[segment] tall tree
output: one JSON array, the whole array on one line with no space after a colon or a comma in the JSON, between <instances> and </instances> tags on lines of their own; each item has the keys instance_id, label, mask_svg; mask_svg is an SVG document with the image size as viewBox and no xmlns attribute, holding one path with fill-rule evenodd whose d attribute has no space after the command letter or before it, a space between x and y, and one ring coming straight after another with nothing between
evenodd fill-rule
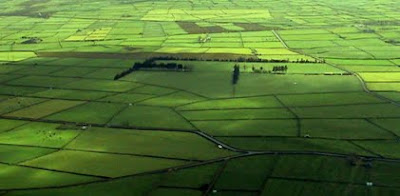
<instances>
[{"instance_id":1,"label":"tall tree","mask_svg":"<svg viewBox=\"0 0 400 196\"><path fill-rule=\"evenodd\" d=\"M232 76L232 82L233 88L232 92L233 96L235 96L236 86L236 85L238 82L240 74L240 66L236 64L234 67L233 73Z\"/></svg>"}]
</instances>

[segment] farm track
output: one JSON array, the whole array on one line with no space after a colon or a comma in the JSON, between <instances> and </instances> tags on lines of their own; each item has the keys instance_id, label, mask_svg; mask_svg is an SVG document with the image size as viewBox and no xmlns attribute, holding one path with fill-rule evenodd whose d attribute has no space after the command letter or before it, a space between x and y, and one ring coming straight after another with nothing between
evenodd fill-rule
<instances>
[{"instance_id":1,"label":"farm track","mask_svg":"<svg viewBox=\"0 0 400 196\"><path fill-rule=\"evenodd\" d=\"M232 151L246 154L250 155L265 154L305 154L330 156L341 157L345 157L351 154L330 153L314 151L312 152L300 152L268 151L254 151L244 150L232 147L220 141L212 136L200 131L192 130L183 130L155 128L147 128L141 127L136 128L119 126L108 126L106 127L113 128L132 129L144 131L163 131L180 132L184 132L193 133L198 135L212 142L217 145L221 145L224 148ZM2 116L1 118L5 119L16 120L26 120L30 122L39 122L56 123L60 123L62 124L67 123L71 123L66 121L44 120L40 120L28 119L13 117L6 117ZM93 127L104 127L104 125L100 124L81 123ZM395 161L400 161L400 159L380 158L374 157L378 160ZM11 144L0 144L1 145L13 145ZM32 147L41 147L39 146L29 146ZM341 140L339 139L331 139L334 140ZM55 148L49 148L52 149L57 149ZM369 158L375 158L371 157ZM23 146L25 145L20 145Z\"/></svg>"},{"instance_id":2,"label":"farm track","mask_svg":"<svg viewBox=\"0 0 400 196\"><path fill-rule=\"evenodd\" d=\"M379 94L368 89L367 85L364 79L356 72L348 70L345 68L335 65L331 63L325 63L339 69L343 70L356 76L357 78L360 82L364 91L369 94L380 99L384 101L389 102L394 105L398 107L400 107L400 103L397 102L391 99L384 96L380 95Z\"/></svg>"},{"instance_id":3,"label":"farm track","mask_svg":"<svg viewBox=\"0 0 400 196\"><path fill-rule=\"evenodd\" d=\"M309 152L305 151L255 151L243 150L232 147L205 133L200 131L182 130L182 131L194 133L204 138L225 149L239 153L238 155L229 156L206 161L200 161L197 163L191 163L187 165L159 170L131 175L115 178L104 178L101 176L91 176L103 179L99 181L60 186L54 186L38 188L8 189L0 190L1 191L5 191L36 190L40 190L56 188L64 188L88 185L105 182L118 179L154 174L160 174L168 172L172 170L174 171L182 169L191 168L221 162L227 163L227 161L233 160L238 158L262 155L271 155L276 156L282 155L287 156L294 155L323 156L339 158L345 159L352 154L329 153L314 151ZM276 177L269 174L266 179L280 179L292 181L296 181L320 183L351 184L349 185L364 185L361 183L357 183L334 181L327 181L307 179L296 178ZM62 149L76 151L101 153L121 155L127 155L166 159L196 162L196 160L192 160L176 158L164 157L148 155L127 153L102 152L86 150L81 150L71 149L63 147ZM391 162L400 163L400 159L390 159L381 157L379 156L359 156L378 161ZM395 188L400 188L400 187L381 185L375 185L376 187ZM214 184L218 178L217 175L211 184ZM247 192L250 190L241 190L239 189L235 191ZM208 193L212 190L213 186L209 186ZM56 172L64 172L57 170L50 170ZM77 175L83 175L79 173L70 173ZM103 127L103 125L90 125L93 126L98 126ZM35 169L44 169L42 168L32 167ZM165 131L178 131L176 130L164 130ZM42 122L42 120L35 121L32 122ZM54 121L46 121L50 123ZM1 145L7 145L6 143Z\"/></svg>"},{"instance_id":4,"label":"farm track","mask_svg":"<svg viewBox=\"0 0 400 196\"><path fill-rule=\"evenodd\" d=\"M380 95L377 93L369 90L364 79L360 76L358 72L352 71L349 70L343 67L336 65L332 63L327 62L325 63L333 67L356 76L362 86L362 87L364 91L365 92L386 102L389 102L398 107L400 107L400 103L397 102L384 96ZM274 35L288 48L284 41L283 40L277 32L273 31ZM374 57L375 61L379 59ZM301 54L306 55L308 54L301 53Z\"/></svg>"},{"instance_id":5,"label":"farm track","mask_svg":"<svg viewBox=\"0 0 400 196\"><path fill-rule=\"evenodd\" d=\"M227 163L226 162L234 159L260 155L287 155L285 156L294 155L300 155L321 156L325 156L338 158L342 158L346 159L349 155L343 154L328 153L314 152L277 152L271 151L257 152L256 151L252 152L244 153L227 157L218 158L201 162L196 163L192 163L180 166L163 169L135 174L118 177L114 178L109 178L101 176L95 176L89 175L92 177L97 177L103 180L67 185L57 186L52 186L36 188L27 188L5 189L0 189L0 191L9 191L32 190L41 190L57 188L66 188L80 186L88 185L107 182L108 181L127 178L147 175L152 174L160 174L172 171L191 168L221 162ZM269 175L266 177L269 179L280 179L300 181L308 182L327 183L343 184L360 185L365 185L362 183L356 183L336 181L318 180L297 178L277 177ZM400 163L400 159L390 159L371 157L365 157L378 161L393 162ZM46 170L50 171L59 172L69 173L77 175L86 175L84 174L71 172L67 172L56 170L46 169L38 167L22 166L42 170ZM400 186L393 186L379 185L373 185L379 187L396 188L400 189ZM220 174L217 174L215 177L213 182L215 183L216 179ZM13 164L3 163L1 161L0 164L15 165ZM212 186L210 186L209 191L211 190ZM21 166L20 164L15 166Z\"/></svg>"},{"instance_id":6,"label":"farm track","mask_svg":"<svg viewBox=\"0 0 400 196\"><path fill-rule=\"evenodd\" d=\"M287 45L286 43L281 37L275 30L272 30L272 32L275 36L282 44L286 49L290 49Z\"/></svg>"},{"instance_id":7,"label":"farm track","mask_svg":"<svg viewBox=\"0 0 400 196\"><path fill-rule=\"evenodd\" d=\"M324 156L340 158L347 158L350 154L329 153L321 152L306 152L300 151L296 152L292 151L288 152L280 151L251 151L238 149L225 144L214 137L200 131L185 130L181 130L181 131L194 133L214 143L214 144L219 145L228 150L239 153L239 155L230 156L207 161L201 161L198 163L186 165L179 167L170 168L162 170L147 172L141 174L129 175L132 176L137 176L149 174L159 173L163 173L171 169L176 170L193 167L196 167L222 161L226 161L231 160L236 158L252 156L261 155L301 155ZM10 189L5 191L22 190L32 190L54 188L63 188L76 186L87 185L89 184L105 182L104 180L96 182L84 183L72 185L41 188L31 189ZM172 159L168 157L164 157L147 155L126 153L99 152L104 153L126 155L141 156L155 158ZM400 163L400 159L391 159L379 157L360 156L364 157L379 161L393 162ZM63 121L55 121L41 120L23 119L33 122L65 123L67 123ZM21 118L2 117L6 119L10 119L21 120ZM287 179L290 180L311 181L308 179ZM160 129L166 131L180 131L175 129ZM93 126L103 127L105 125L95 124L89 124ZM129 128L127 127L116 127L110 126L110 128ZM177 159L175 160L192 161L196 160ZM68 150L73 150L75 149L61 148ZM343 183L341 182L329 182L332 183ZM85 150L78 150L76 151L81 151L85 152ZM106 181L112 180L114 179L106 179ZM144 132L143 128L138 127L138 129L142 129ZM96 151L86 151L89 152L98 152ZM146 130L155 130L153 128ZM270 176L267 178L275 178ZM133 127L129 127L130 130ZM320 180L315 182L321 182Z\"/></svg>"}]
</instances>

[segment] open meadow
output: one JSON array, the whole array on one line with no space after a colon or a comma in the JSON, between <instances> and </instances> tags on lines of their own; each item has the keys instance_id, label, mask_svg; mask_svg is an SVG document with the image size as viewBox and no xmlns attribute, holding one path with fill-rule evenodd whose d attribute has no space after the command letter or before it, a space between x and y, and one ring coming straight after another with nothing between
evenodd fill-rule
<instances>
[{"instance_id":1,"label":"open meadow","mask_svg":"<svg viewBox=\"0 0 400 196\"><path fill-rule=\"evenodd\" d=\"M299 196L395 196L400 194L400 0L350 0L346 1L326 0L229 0L82 0L78 1L56 0L0 0L0 125L0 196L104 195L165 196Z\"/></svg>"}]
</instances>

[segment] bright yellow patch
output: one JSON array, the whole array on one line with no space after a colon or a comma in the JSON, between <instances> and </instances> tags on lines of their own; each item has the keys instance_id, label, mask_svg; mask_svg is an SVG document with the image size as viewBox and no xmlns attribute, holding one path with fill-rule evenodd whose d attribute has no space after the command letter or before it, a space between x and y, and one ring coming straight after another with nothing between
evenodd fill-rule
<instances>
[{"instance_id":1,"label":"bright yellow patch","mask_svg":"<svg viewBox=\"0 0 400 196\"><path fill-rule=\"evenodd\" d=\"M107 27L105 28L95 29L90 31L84 32L79 32L74 35L71 36L64 40L67 41L93 41L104 40L108 34L112 29L111 27Z\"/></svg>"},{"instance_id":2,"label":"bright yellow patch","mask_svg":"<svg viewBox=\"0 0 400 196\"><path fill-rule=\"evenodd\" d=\"M214 18L218 18L219 21L223 20L240 19L267 19L271 17L269 10L265 9L225 9L203 10L176 9L153 9L146 14L141 20L162 21L183 21L204 20L208 20L212 21Z\"/></svg>"},{"instance_id":3,"label":"bright yellow patch","mask_svg":"<svg viewBox=\"0 0 400 196\"><path fill-rule=\"evenodd\" d=\"M28 58L35 57L36 57L36 54L33 52L0 52L0 61L20 61Z\"/></svg>"}]
</instances>

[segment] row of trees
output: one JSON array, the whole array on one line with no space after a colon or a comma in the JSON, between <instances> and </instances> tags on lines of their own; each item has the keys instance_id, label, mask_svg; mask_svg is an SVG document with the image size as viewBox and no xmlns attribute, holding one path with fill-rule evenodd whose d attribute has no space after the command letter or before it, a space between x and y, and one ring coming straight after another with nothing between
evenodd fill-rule
<instances>
[{"instance_id":1,"label":"row of trees","mask_svg":"<svg viewBox=\"0 0 400 196\"><path fill-rule=\"evenodd\" d=\"M316 59L312 60L304 59L303 58L294 60L286 59L264 59L246 58L241 57L239 58L238 58L237 62L263 62L280 63L326 63L325 59Z\"/></svg>"},{"instance_id":2,"label":"row of trees","mask_svg":"<svg viewBox=\"0 0 400 196\"><path fill-rule=\"evenodd\" d=\"M257 69L253 64L252 69L252 71L255 73L265 73L280 72L287 72L288 68L287 65L281 66L273 66L272 72L271 70L264 70L264 69L261 65L259 69ZM246 70L246 68L244 65L244 69Z\"/></svg>"},{"instance_id":3,"label":"row of trees","mask_svg":"<svg viewBox=\"0 0 400 196\"><path fill-rule=\"evenodd\" d=\"M272 72L273 71L274 72L278 72L278 71L282 72L286 72L288 69L289 68L285 65L283 66L273 66Z\"/></svg>"},{"instance_id":4,"label":"row of trees","mask_svg":"<svg viewBox=\"0 0 400 196\"><path fill-rule=\"evenodd\" d=\"M155 69L164 70L186 71L189 70L187 66L182 64L174 63L158 63L154 62L157 60L154 58L150 58L152 59L148 59L143 62L138 62L134 63L134 65L128 69L123 71L124 72L119 73L114 76L114 80L117 80L135 71L137 71L143 69L151 70Z\"/></svg>"},{"instance_id":5,"label":"row of trees","mask_svg":"<svg viewBox=\"0 0 400 196\"><path fill-rule=\"evenodd\" d=\"M35 44L39 43L43 41L42 39L38 37L34 37L22 36L21 39L28 39L24 41L23 40L22 44Z\"/></svg>"},{"instance_id":6,"label":"row of trees","mask_svg":"<svg viewBox=\"0 0 400 196\"><path fill-rule=\"evenodd\" d=\"M231 62L264 62L269 63L267 62L276 63L325 63L325 59L317 59L313 60L303 59L302 58L294 60L286 59L262 59L251 57L247 58L243 57L235 58L237 59L229 58L225 59L219 58L212 59L206 58L208 59L203 58L193 57L186 57L166 56L162 56L158 57L154 57L150 59L157 60L173 60L194 61L210 61Z\"/></svg>"}]
</instances>

